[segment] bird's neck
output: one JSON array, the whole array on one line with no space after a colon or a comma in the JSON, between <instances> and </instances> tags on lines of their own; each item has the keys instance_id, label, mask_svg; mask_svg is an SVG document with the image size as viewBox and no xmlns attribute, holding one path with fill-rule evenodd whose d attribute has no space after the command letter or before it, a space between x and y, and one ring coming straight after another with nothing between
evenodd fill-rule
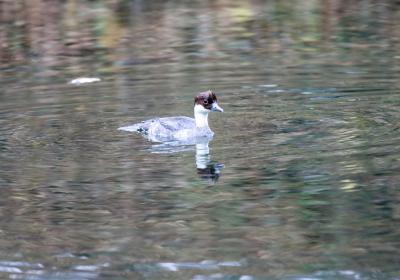
<instances>
[{"instance_id":1,"label":"bird's neck","mask_svg":"<svg viewBox=\"0 0 400 280\"><path fill-rule=\"evenodd\" d=\"M194 115L197 129L198 128L208 128L208 110L204 109L204 107L200 105L195 105L194 110Z\"/></svg>"}]
</instances>

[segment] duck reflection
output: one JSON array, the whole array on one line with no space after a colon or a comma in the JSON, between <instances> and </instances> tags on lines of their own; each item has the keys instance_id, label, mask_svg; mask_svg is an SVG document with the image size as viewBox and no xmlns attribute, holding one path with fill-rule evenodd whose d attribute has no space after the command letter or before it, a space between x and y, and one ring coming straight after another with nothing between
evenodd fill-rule
<instances>
[{"instance_id":1,"label":"duck reflection","mask_svg":"<svg viewBox=\"0 0 400 280\"><path fill-rule=\"evenodd\" d=\"M167 153L167 154L180 152L191 151L195 148L195 160L197 172L199 178L210 183L216 183L220 176L221 171L224 166L222 163L212 162L209 145L209 140L206 140L195 143L175 142L164 143L153 145L148 150L153 153L162 154Z\"/></svg>"},{"instance_id":2,"label":"duck reflection","mask_svg":"<svg viewBox=\"0 0 400 280\"><path fill-rule=\"evenodd\" d=\"M211 157L210 153L209 146L208 147L209 142L205 143L196 144L196 161L197 173L201 179L214 183L218 181L220 174L221 170L224 166L223 164L219 163L214 163L211 161Z\"/></svg>"}]
</instances>

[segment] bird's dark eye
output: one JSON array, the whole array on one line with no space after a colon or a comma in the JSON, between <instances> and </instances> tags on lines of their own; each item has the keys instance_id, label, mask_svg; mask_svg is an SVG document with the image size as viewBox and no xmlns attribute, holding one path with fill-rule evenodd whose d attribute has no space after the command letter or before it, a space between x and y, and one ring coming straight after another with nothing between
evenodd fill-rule
<instances>
[{"instance_id":1,"label":"bird's dark eye","mask_svg":"<svg viewBox=\"0 0 400 280\"><path fill-rule=\"evenodd\" d=\"M208 104L208 100L204 100L203 104L204 103L206 106Z\"/></svg>"}]
</instances>

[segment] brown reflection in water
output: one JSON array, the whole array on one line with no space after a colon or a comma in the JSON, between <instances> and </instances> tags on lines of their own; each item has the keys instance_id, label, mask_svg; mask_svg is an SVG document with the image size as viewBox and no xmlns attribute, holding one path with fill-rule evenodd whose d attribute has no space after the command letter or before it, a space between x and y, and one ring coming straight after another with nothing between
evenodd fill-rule
<instances>
[{"instance_id":1,"label":"brown reflection in water","mask_svg":"<svg viewBox=\"0 0 400 280\"><path fill-rule=\"evenodd\" d=\"M106 1L52 1L34 0L30 1L14 0L3 0L0 4L0 19L2 23L0 31L0 56L2 63L16 63L39 58L41 63L50 66L59 65L70 56L86 56L105 51L112 53L107 59L111 60L120 59L133 62L144 59L175 58L182 53L199 53L204 56L216 57L233 52L284 52L290 56L290 46L295 45L306 47L320 45L328 47L330 43L340 40L348 41L360 47L375 36L388 38L388 44L395 48L399 41L397 14L398 6L395 1L379 1L381 2L332 0L322 1L305 1L300 5L294 5L289 1L221 1L186 3L171 1L114 1L110 4ZM362 34L361 30L365 24L369 24L372 34ZM133 53L127 50L132 49Z\"/></svg>"}]
</instances>

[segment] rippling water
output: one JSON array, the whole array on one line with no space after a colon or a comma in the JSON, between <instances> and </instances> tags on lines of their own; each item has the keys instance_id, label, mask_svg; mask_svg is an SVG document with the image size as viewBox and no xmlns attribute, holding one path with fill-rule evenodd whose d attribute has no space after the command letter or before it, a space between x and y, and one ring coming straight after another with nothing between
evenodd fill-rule
<instances>
[{"instance_id":1,"label":"rippling water","mask_svg":"<svg viewBox=\"0 0 400 280\"><path fill-rule=\"evenodd\" d=\"M238 279L399 279L400 215L398 182L400 166L398 158L400 134L399 124L400 24L398 20L400 7L396 1L307 1L302 6L292 5L290 1L223 1L183 3L176 1L114 1L113 5L92 1L50 3L45 10L41 1L26 7L5 0L1 41L0 144L0 277L6 279ZM192 115L193 95L210 88L216 92L225 114L210 114L210 125L215 133L207 155L192 146L169 146L148 142L138 135L117 131L118 127L156 116ZM77 85L68 82L79 77L96 77L101 81Z\"/></svg>"}]
</instances>

